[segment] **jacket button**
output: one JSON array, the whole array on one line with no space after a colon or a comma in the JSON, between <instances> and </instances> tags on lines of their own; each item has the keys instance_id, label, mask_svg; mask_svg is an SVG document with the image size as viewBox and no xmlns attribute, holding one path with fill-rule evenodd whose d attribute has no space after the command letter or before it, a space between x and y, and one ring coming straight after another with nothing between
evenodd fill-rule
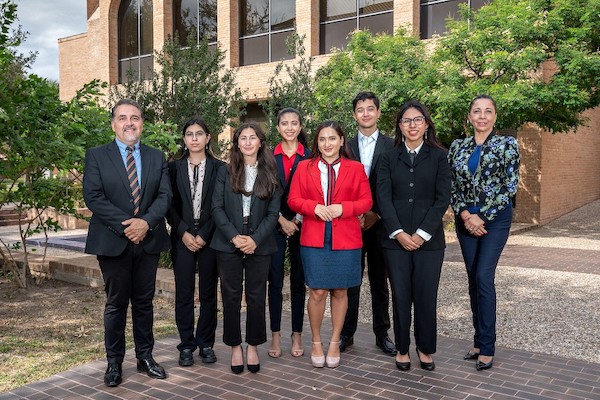
<instances>
[{"instance_id":1,"label":"jacket button","mask_svg":"<svg viewBox=\"0 0 600 400\"><path fill-rule=\"evenodd\" d=\"M412 172L410 173L414 172L414 169L413 168L410 168L409 172Z\"/></svg>"},{"instance_id":2,"label":"jacket button","mask_svg":"<svg viewBox=\"0 0 600 400\"><path fill-rule=\"evenodd\" d=\"M410 202L408 203L412 203L413 201L413 200L411 197L408 201Z\"/></svg>"},{"instance_id":3,"label":"jacket button","mask_svg":"<svg viewBox=\"0 0 600 400\"><path fill-rule=\"evenodd\" d=\"M409 187L414 187L414 183L411 182L409 185Z\"/></svg>"}]
</instances>

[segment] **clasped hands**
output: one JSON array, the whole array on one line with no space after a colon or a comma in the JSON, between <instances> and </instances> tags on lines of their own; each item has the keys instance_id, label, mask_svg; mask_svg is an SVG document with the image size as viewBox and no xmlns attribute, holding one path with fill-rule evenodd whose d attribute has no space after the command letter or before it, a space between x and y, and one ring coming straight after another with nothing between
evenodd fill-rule
<instances>
[{"instance_id":1,"label":"clasped hands","mask_svg":"<svg viewBox=\"0 0 600 400\"><path fill-rule=\"evenodd\" d=\"M423 238L416 233L414 233L411 235L405 232L399 232L395 237L395 238L405 250L410 251L418 250L425 241Z\"/></svg>"},{"instance_id":2,"label":"clasped hands","mask_svg":"<svg viewBox=\"0 0 600 400\"><path fill-rule=\"evenodd\" d=\"M283 234L285 234L288 238L292 236L297 232L299 231L298 225L292 221L288 220L284 217L280 216L278 221L280 225L280 229Z\"/></svg>"},{"instance_id":3,"label":"clasped hands","mask_svg":"<svg viewBox=\"0 0 600 400\"><path fill-rule=\"evenodd\" d=\"M479 237L487 234L487 230L485 228L485 222L476 214L472 214L465 210L465 211L461 212L460 216L464 223L465 228L473 235Z\"/></svg>"},{"instance_id":4,"label":"clasped hands","mask_svg":"<svg viewBox=\"0 0 600 400\"><path fill-rule=\"evenodd\" d=\"M322 204L317 204L314 211L315 215L321 219L326 222L331 221L335 218L341 217L343 212L342 204L333 204L326 206Z\"/></svg>"},{"instance_id":5,"label":"clasped hands","mask_svg":"<svg viewBox=\"0 0 600 400\"><path fill-rule=\"evenodd\" d=\"M234 245L234 246L245 254L253 254L257 246L254 240L250 236L246 235L236 235L231 241Z\"/></svg>"},{"instance_id":6,"label":"clasped hands","mask_svg":"<svg viewBox=\"0 0 600 400\"><path fill-rule=\"evenodd\" d=\"M195 236L189 233L190 232L185 232L182 237L182 241L187 248L192 252L196 252L202 249L206 244L206 242L201 236L197 235Z\"/></svg>"},{"instance_id":7,"label":"clasped hands","mask_svg":"<svg viewBox=\"0 0 600 400\"><path fill-rule=\"evenodd\" d=\"M131 218L122 222L122 225L126 227L124 231L124 234L127 238L129 240L135 244L139 244L142 240L143 241L149 229L148 222L143 219L139 218Z\"/></svg>"}]
</instances>

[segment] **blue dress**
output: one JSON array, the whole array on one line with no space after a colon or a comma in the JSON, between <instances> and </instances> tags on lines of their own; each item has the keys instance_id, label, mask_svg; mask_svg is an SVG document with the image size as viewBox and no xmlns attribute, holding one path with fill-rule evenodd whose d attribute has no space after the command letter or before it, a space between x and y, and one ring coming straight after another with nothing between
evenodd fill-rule
<instances>
[{"instance_id":1,"label":"blue dress","mask_svg":"<svg viewBox=\"0 0 600 400\"><path fill-rule=\"evenodd\" d=\"M361 249L345 250L332 250L332 233L331 222L326 222L325 229L324 247L321 248L302 246L300 250L302 261L304 268L305 282L308 287L314 289L336 289L353 287L361 285L361 264L360 266Z\"/></svg>"}]
</instances>

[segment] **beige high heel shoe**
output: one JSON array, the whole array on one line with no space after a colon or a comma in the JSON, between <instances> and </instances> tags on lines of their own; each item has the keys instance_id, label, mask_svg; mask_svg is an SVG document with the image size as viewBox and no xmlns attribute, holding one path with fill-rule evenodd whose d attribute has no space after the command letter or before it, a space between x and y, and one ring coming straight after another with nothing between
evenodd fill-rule
<instances>
[{"instance_id":1,"label":"beige high heel shoe","mask_svg":"<svg viewBox=\"0 0 600 400\"><path fill-rule=\"evenodd\" d=\"M324 355L322 356L314 356L311 350L311 362L313 367L319 368L323 368L325 365L325 361L326 357ZM320 345L322 348L322 343L320 342L312 342L313 347L316 345Z\"/></svg>"},{"instance_id":2,"label":"beige high heel shoe","mask_svg":"<svg viewBox=\"0 0 600 400\"><path fill-rule=\"evenodd\" d=\"M302 344L301 333L299 332L294 332L291 334L292 346L291 351L291 355L294 357L299 357L303 356L304 352L304 350ZM296 337L298 342L298 347L295 347L294 337Z\"/></svg>"},{"instance_id":3,"label":"beige high heel shoe","mask_svg":"<svg viewBox=\"0 0 600 400\"><path fill-rule=\"evenodd\" d=\"M326 356L326 363L328 368L335 368L339 366L340 360L340 356L334 357L330 356ZM329 347L333 346L337 346L339 349L339 341L331 341Z\"/></svg>"},{"instance_id":4,"label":"beige high heel shoe","mask_svg":"<svg viewBox=\"0 0 600 400\"><path fill-rule=\"evenodd\" d=\"M275 358L279 358L281 355L281 333L279 332L272 332L271 348L269 349L268 354L270 357Z\"/></svg>"}]
</instances>

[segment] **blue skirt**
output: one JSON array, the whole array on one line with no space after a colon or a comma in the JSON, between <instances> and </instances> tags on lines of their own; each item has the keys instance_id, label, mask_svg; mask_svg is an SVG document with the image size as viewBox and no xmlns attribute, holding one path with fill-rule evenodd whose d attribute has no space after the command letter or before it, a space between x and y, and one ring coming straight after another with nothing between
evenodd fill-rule
<instances>
[{"instance_id":1,"label":"blue skirt","mask_svg":"<svg viewBox=\"0 0 600 400\"><path fill-rule=\"evenodd\" d=\"M354 287L361 285L361 269L360 260L362 249L346 250L332 250L331 241L332 235L331 222L326 222L325 229L324 247L320 248L301 246L300 250L304 271L306 285L310 288L317 289L334 289Z\"/></svg>"}]
</instances>

